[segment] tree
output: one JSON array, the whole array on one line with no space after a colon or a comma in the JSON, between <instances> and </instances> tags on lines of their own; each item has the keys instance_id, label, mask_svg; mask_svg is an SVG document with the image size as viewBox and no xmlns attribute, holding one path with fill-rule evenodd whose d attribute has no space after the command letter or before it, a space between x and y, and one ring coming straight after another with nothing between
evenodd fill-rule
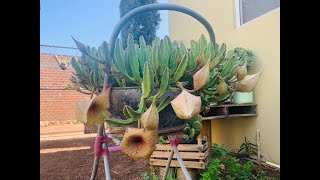
<instances>
[{"instance_id":1,"label":"tree","mask_svg":"<svg viewBox=\"0 0 320 180\"><path fill-rule=\"evenodd\" d=\"M145 12L140 14L136 16L126 23L126 25L122 28L121 32L121 36L123 47L125 48L127 44L127 39L129 32L133 35L135 43L139 43L139 36L143 36L147 44L150 45L155 37L156 37L156 31L158 28L159 23L161 19L159 14L158 11L148 11L150 12ZM128 12L137 7L144 6L142 5L157 3L157 0L121 0L120 5L120 17L122 17Z\"/></svg>"}]
</instances>

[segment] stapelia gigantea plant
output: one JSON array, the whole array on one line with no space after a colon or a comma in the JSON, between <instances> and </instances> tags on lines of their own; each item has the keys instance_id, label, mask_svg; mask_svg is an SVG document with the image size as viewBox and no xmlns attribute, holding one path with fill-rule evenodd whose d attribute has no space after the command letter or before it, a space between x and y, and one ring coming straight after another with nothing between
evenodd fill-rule
<instances>
[{"instance_id":1,"label":"stapelia gigantea plant","mask_svg":"<svg viewBox=\"0 0 320 180\"><path fill-rule=\"evenodd\" d=\"M158 113L170 104L171 104L178 117L182 119L190 119L196 117L200 111L205 114L209 111L209 105L215 105L224 103L232 94L237 87L238 79L237 80L238 66L234 56L226 57L226 45L214 46L212 42L207 42L203 34L199 40L190 42L191 48L187 49L184 43L174 44L167 36L163 39L156 38L150 46L146 44L141 35L139 45L134 43L132 35L128 35L127 48L123 49L120 40L116 41L113 60L109 58L108 44L104 41L98 49L88 47L75 40L79 50L84 54L77 61L74 57L71 62L76 72L70 79L74 88L81 92L87 90L98 95L102 91L104 72L110 76L112 86L117 87L140 86L142 90L142 94L138 110L134 109L129 106L124 107L123 112L127 119L125 120L112 119L105 112L105 119L109 125L116 126L126 126L139 121L145 129L151 130L158 129L159 121ZM161 102L157 103L166 90L175 91L179 90L179 88L183 91L172 100L170 97L163 98ZM146 107L146 101L152 101L150 107ZM151 94L155 87L159 87L154 95Z\"/></svg>"}]
</instances>

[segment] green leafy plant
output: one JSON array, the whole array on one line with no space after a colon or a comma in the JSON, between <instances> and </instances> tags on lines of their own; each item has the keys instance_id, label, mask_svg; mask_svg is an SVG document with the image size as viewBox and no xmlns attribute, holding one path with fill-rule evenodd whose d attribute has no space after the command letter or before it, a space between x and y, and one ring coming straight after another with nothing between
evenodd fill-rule
<instances>
[{"instance_id":1,"label":"green leafy plant","mask_svg":"<svg viewBox=\"0 0 320 180\"><path fill-rule=\"evenodd\" d=\"M145 173L141 173L141 175L143 179L144 180L150 180L150 178L148 174L144 172Z\"/></svg>"},{"instance_id":2,"label":"green leafy plant","mask_svg":"<svg viewBox=\"0 0 320 180\"><path fill-rule=\"evenodd\" d=\"M241 166L242 165L238 162L240 161L234 157L230 157L228 163L227 162L227 167L229 171L230 174L227 175L227 179L238 179L249 180L252 175L251 173L253 169L254 165L255 164L251 161L248 161Z\"/></svg>"},{"instance_id":3,"label":"green leafy plant","mask_svg":"<svg viewBox=\"0 0 320 180\"><path fill-rule=\"evenodd\" d=\"M239 160L234 157L229 157L227 164L227 168L228 168L230 174L227 175L227 179L232 179L239 178L240 176L241 168L241 164L240 166Z\"/></svg>"},{"instance_id":4,"label":"green leafy plant","mask_svg":"<svg viewBox=\"0 0 320 180\"><path fill-rule=\"evenodd\" d=\"M264 169L254 163L254 162L241 159L238 158L236 153L232 150L228 150L224 145L219 146L218 144L213 144L213 147L211 155L211 160L207 167L201 174L201 180L221 179L234 180L248 180L255 179L259 180L274 179L279 179L279 177L272 175L273 176L268 176L267 172L263 170Z\"/></svg>"},{"instance_id":5,"label":"green leafy plant","mask_svg":"<svg viewBox=\"0 0 320 180\"><path fill-rule=\"evenodd\" d=\"M141 178L142 176L143 180L158 180L160 179L158 175L157 176L158 172L157 169L155 167L151 166L150 168L150 172L149 173L145 172L141 173ZM176 173L177 168L170 168L166 178L166 180L177 180Z\"/></svg>"},{"instance_id":6,"label":"green leafy plant","mask_svg":"<svg viewBox=\"0 0 320 180\"><path fill-rule=\"evenodd\" d=\"M234 180L232 179L241 180L247 180L252 179L253 175L252 172L253 174L254 163L250 161L245 162L242 166L240 163L238 158L233 155L232 151L228 150L224 145L219 146L218 144L213 144L213 151L211 155L212 160L209 164L206 170L202 173L201 174L201 179L207 180L208 179L223 179Z\"/></svg>"},{"instance_id":7,"label":"green leafy plant","mask_svg":"<svg viewBox=\"0 0 320 180\"><path fill-rule=\"evenodd\" d=\"M218 158L221 158L225 156L230 152L223 144L220 146L218 144L214 143L213 146L213 150L211 156L212 157L213 155Z\"/></svg>"},{"instance_id":8,"label":"green leafy plant","mask_svg":"<svg viewBox=\"0 0 320 180\"><path fill-rule=\"evenodd\" d=\"M260 180L267 180L267 178L266 171L262 170L259 170L257 173L257 179Z\"/></svg>"},{"instance_id":9,"label":"green leafy plant","mask_svg":"<svg viewBox=\"0 0 320 180\"><path fill-rule=\"evenodd\" d=\"M168 136L159 136L158 139L159 144L168 144L169 142L169 141L167 137Z\"/></svg>"},{"instance_id":10,"label":"green leafy plant","mask_svg":"<svg viewBox=\"0 0 320 180\"><path fill-rule=\"evenodd\" d=\"M104 78L104 73L106 72L110 74L111 70L111 62L109 58L108 45L106 42L103 42L101 46L97 49L95 48L91 48L87 46L82 47L82 51L85 51L79 59L71 58L71 64L75 72L70 78L70 81L73 83L69 87L78 91L85 94L98 94L102 91Z\"/></svg>"},{"instance_id":11,"label":"green leafy plant","mask_svg":"<svg viewBox=\"0 0 320 180\"><path fill-rule=\"evenodd\" d=\"M228 51L227 55L229 58L233 56L234 56L239 66L243 66L245 62L247 65L247 69L251 69L253 65L254 53L253 54L252 50L243 48L241 47L237 47L233 49L229 51Z\"/></svg>"},{"instance_id":12,"label":"green leafy plant","mask_svg":"<svg viewBox=\"0 0 320 180\"><path fill-rule=\"evenodd\" d=\"M178 168L170 168L168 174L166 178L166 180L177 180L177 175L176 177L177 169Z\"/></svg>"},{"instance_id":13,"label":"green leafy plant","mask_svg":"<svg viewBox=\"0 0 320 180\"><path fill-rule=\"evenodd\" d=\"M245 142L241 144L239 150L236 152L239 154L256 155L257 155L257 145L253 144L247 140L246 136L245 138Z\"/></svg>"},{"instance_id":14,"label":"green leafy plant","mask_svg":"<svg viewBox=\"0 0 320 180\"><path fill-rule=\"evenodd\" d=\"M209 163L208 167L207 167L205 172L201 173L201 178L199 179L204 180L220 180L222 179L221 172L221 163L219 159L214 159Z\"/></svg>"},{"instance_id":15,"label":"green leafy plant","mask_svg":"<svg viewBox=\"0 0 320 180\"><path fill-rule=\"evenodd\" d=\"M159 178L157 174L158 173L156 168L152 166L150 167L150 171L149 173L145 172L141 173L141 178L142 176L143 180L159 180Z\"/></svg>"},{"instance_id":16,"label":"green leafy plant","mask_svg":"<svg viewBox=\"0 0 320 180\"><path fill-rule=\"evenodd\" d=\"M225 57L226 48L225 44L214 46L212 42L208 43L203 34L198 41L191 41L191 46L188 51L183 43L178 44L172 43L168 36L163 39L155 38L151 45L147 45L142 35L139 39L139 45L134 42L134 38L130 33L127 40L127 48L124 49L119 39L116 41L113 60L109 58L108 44L105 42L97 49L88 47L77 41L75 41L78 48L82 53L82 57L77 60L73 58L71 62L76 72L70 79L74 86L74 88L80 92L86 90L92 93L98 94L102 91L104 72L110 76L110 81L113 87L120 86L118 87L139 86L142 90L142 94L138 109L134 109L129 106L124 106L123 113L128 119L122 120L107 118L106 121L113 126L126 126L136 122L140 123L140 118L153 119L149 118L149 114L142 116L148 109L154 109L155 105L158 113L171 103L170 97L161 98L167 90L174 91L183 90L189 93L196 97L201 97L201 112L205 114L210 108L209 106L223 103L229 98L235 89L237 65L234 57L229 58ZM146 107L146 101L152 101L153 107Z\"/></svg>"}]
</instances>

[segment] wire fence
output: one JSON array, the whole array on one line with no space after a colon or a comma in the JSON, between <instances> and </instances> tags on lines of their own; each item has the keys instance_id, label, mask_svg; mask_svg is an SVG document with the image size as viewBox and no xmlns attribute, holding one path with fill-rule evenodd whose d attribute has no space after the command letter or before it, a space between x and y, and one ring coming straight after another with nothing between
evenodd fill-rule
<instances>
[{"instance_id":1,"label":"wire fence","mask_svg":"<svg viewBox=\"0 0 320 180\"><path fill-rule=\"evenodd\" d=\"M59 56L70 56L74 57L81 56L81 52L76 48L72 47L54 46L50 45L40 45L40 53L44 53L53 54Z\"/></svg>"}]
</instances>

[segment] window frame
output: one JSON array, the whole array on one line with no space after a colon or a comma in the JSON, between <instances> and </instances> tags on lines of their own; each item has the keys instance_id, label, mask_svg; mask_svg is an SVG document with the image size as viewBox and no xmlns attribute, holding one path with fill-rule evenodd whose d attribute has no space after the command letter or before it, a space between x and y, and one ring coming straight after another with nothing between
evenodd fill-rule
<instances>
[{"instance_id":1,"label":"window frame","mask_svg":"<svg viewBox=\"0 0 320 180\"><path fill-rule=\"evenodd\" d=\"M277 11L281 8L279 7L278 7L272 10L268 11L268 12L254 18L244 23L243 24L242 8L242 0L234 0L235 2L235 7L236 23L236 27L239 28L253 21L255 21L260 18L271 13L275 11Z\"/></svg>"}]
</instances>

